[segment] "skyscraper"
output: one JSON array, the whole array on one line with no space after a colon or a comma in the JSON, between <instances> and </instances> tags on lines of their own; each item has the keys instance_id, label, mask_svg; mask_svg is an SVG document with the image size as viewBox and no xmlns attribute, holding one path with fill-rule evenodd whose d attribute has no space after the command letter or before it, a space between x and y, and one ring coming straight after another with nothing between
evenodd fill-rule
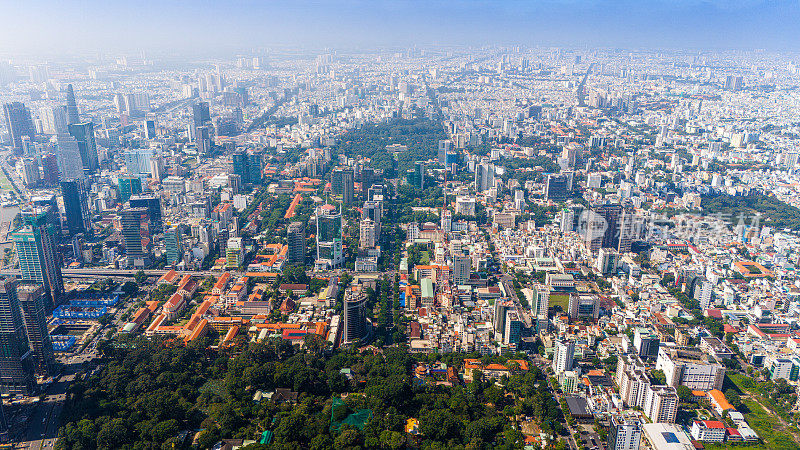
<instances>
[{"instance_id":1,"label":"skyscraper","mask_svg":"<svg viewBox=\"0 0 800 450\"><path fill-rule=\"evenodd\" d=\"M488 190L494 186L495 170L494 164L484 161L477 165L475 169L475 188L477 192L483 192Z\"/></svg>"},{"instance_id":2,"label":"skyscraper","mask_svg":"<svg viewBox=\"0 0 800 450\"><path fill-rule=\"evenodd\" d=\"M344 261L342 241L342 215L334 206L327 204L317 208L316 213L317 231L316 235L317 239L317 260L316 265L321 268L335 268L340 266Z\"/></svg>"},{"instance_id":3,"label":"skyscraper","mask_svg":"<svg viewBox=\"0 0 800 450\"><path fill-rule=\"evenodd\" d=\"M366 218L361 220L360 225L360 233L359 248L364 249L368 249L376 247L379 237L379 231L376 226L375 222L368 218Z\"/></svg>"},{"instance_id":4,"label":"skyscraper","mask_svg":"<svg viewBox=\"0 0 800 450\"><path fill-rule=\"evenodd\" d=\"M26 187L31 188L37 187L40 183L39 168L38 163L36 159L30 158L26 158L22 160L23 166L23 181Z\"/></svg>"},{"instance_id":5,"label":"skyscraper","mask_svg":"<svg viewBox=\"0 0 800 450\"><path fill-rule=\"evenodd\" d=\"M149 265L149 252L147 248L143 243L143 238L149 238L149 232L148 225L149 219L148 210L145 208L129 208L121 211L121 216L122 234L129 266L138 267L144 267Z\"/></svg>"},{"instance_id":6,"label":"skyscraper","mask_svg":"<svg viewBox=\"0 0 800 450\"><path fill-rule=\"evenodd\" d=\"M356 342L367 335L367 324L365 312L365 306L367 297L364 291L359 288L354 289L348 287L345 293L344 302L344 316L343 343L347 344Z\"/></svg>"},{"instance_id":7,"label":"skyscraper","mask_svg":"<svg viewBox=\"0 0 800 450\"><path fill-rule=\"evenodd\" d=\"M79 178L74 180L61 181L61 185L67 228L70 235L74 235L80 233L91 235L93 231L91 226L87 190L83 179Z\"/></svg>"},{"instance_id":8,"label":"skyscraper","mask_svg":"<svg viewBox=\"0 0 800 450\"><path fill-rule=\"evenodd\" d=\"M566 200L569 196L572 190L572 177L568 174L548 174L545 184L545 200L558 201Z\"/></svg>"},{"instance_id":9,"label":"skyscraper","mask_svg":"<svg viewBox=\"0 0 800 450\"><path fill-rule=\"evenodd\" d=\"M12 233L11 237L15 245L23 280L34 281L42 284L45 290L50 296L47 306L49 308L57 304L64 290L60 259L56 249L56 229L48 222L46 213L35 213L24 217L26 224Z\"/></svg>"},{"instance_id":10,"label":"skyscraper","mask_svg":"<svg viewBox=\"0 0 800 450\"><path fill-rule=\"evenodd\" d=\"M553 365L553 369L556 374L559 374L565 371L572 370L575 346L575 341L560 341L556 341L556 348L554 354Z\"/></svg>"},{"instance_id":11,"label":"skyscraper","mask_svg":"<svg viewBox=\"0 0 800 450\"><path fill-rule=\"evenodd\" d=\"M167 265L175 265L179 263L181 259L182 251L180 231L178 227L174 226L171 226L164 230L164 238L166 259Z\"/></svg>"},{"instance_id":12,"label":"skyscraper","mask_svg":"<svg viewBox=\"0 0 800 450\"><path fill-rule=\"evenodd\" d=\"M300 222L292 222L287 229L287 246L288 244L286 264L290 265L303 265L305 261L305 249L306 241L304 224Z\"/></svg>"},{"instance_id":13,"label":"skyscraper","mask_svg":"<svg viewBox=\"0 0 800 450\"><path fill-rule=\"evenodd\" d=\"M438 154L437 160L440 165L446 165L446 160L448 152L450 152L452 148L452 141L448 140L438 140Z\"/></svg>"},{"instance_id":14,"label":"skyscraper","mask_svg":"<svg viewBox=\"0 0 800 450\"><path fill-rule=\"evenodd\" d=\"M130 197L129 201L132 208L147 208L148 213L151 234L156 234L161 233L163 229L162 214L161 199L155 195L145 195L137 194Z\"/></svg>"},{"instance_id":15,"label":"skyscraper","mask_svg":"<svg viewBox=\"0 0 800 450\"><path fill-rule=\"evenodd\" d=\"M80 122L78 110L73 88L73 84L67 84L66 89L66 110L67 114L68 124L77 124Z\"/></svg>"},{"instance_id":16,"label":"skyscraper","mask_svg":"<svg viewBox=\"0 0 800 450\"><path fill-rule=\"evenodd\" d=\"M32 350L36 373L43 376L49 375L53 370L55 362L51 338L48 331L46 319L46 298L42 284L23 281L17 285L17 295L22 311L29 343Z\"/></svg>"},{"instance_id":17,"label":"skyscraper","mask_svg":"<svg viewBox=\"0 0 800 450\"><path fill-rule=\"evenodd\" d=\"M50 107L43 107L39 109L39 117L42 122L42 130L44 133L51 134L66 133L68 130L68 122L66 108L63 106L52 106Z\"/></svg>"},{"instance_id":18,"label":"skyscraper","mask_svg":"<svg viewBox=\"0 0 800 450\"><path fill-rule=\"evenodd\" d=\"M373 184L375 180L375 172L373 168L365 167L361 169L361 193L365 199L369 189Z\"/></svg>"},{"instance_id":19,"label":"skyscraper","mask_svg":"<svg viewBox=\"0 0 800 450\"><path fill-rule=\"evenodd\" d=\"M638 450L640 447L640 442L642 431L641 422L635 418L628 419L621 415L611 415L610 426L608 437L608 450Z\"/></svg>"},{"instance_id":20,"label":"skyscraper","mask_svg":"<svg viewBox=\"0 0 800 450\"><path fill-rule=\"evenodd\" d=\"M5 278L0 281L0 394L7 395L29 395L34 393L35 389L33 354L30 349L21 308L16 293L17 281L12 278Z\"/></svg>"},{"instance_id":21,"label":"skyscraper","mask_svg":"<svg viewBox=\"0 0 800 450\"><path fill-rule=\"evenodd\" d=\"M201 127L207 126L211 126L211 119L209 106L209 102L199 102L192 105L192 116L193 134L195 137L195 141L198 137L198 134L196 130Z\"/></svg>"},{"instance_id":22,"label":"skyscraper","mask_svg":"<svg viewBox=\"0 0 800 450\"><path fill-rule=\"evenodd\" d=\"M425 189L426 162L422 161L415 161L414 165L415 181L416 187L421 189Z\"/></svg>"},{"instance_id":23,"label":"skyscraper","mask_svg":"<svg viewBox=\"0 0 800 450\"><path fill-rule=\"evenodd\" d=\"M60 179L63 180L75 179L84 177L83 165L79 143L74 137L66 133L61 133L55 136L57 148L58 161L61 174Z\"/></svg>"},{"instance_id":24,"label":"skyscraper","mask_svg":"<svg viewBox=\"0 0 800 450\"><path fill-rule=\"evenodd\" d=\"M43 175L42 181L49 186L53 186L57 184L59 180L59 169L56 155L52 153L43 154L41 159Z\"/></svg>"},{"instance_id":25,"label":"skyscraper","mask_svg":"<svg viewBox=\"0 0 800 450\"><path fill-rule=\"evenodd\" d=\"M263 167L262 156L262 151L252 150L247 152L243 151L238 151L232 155L233 173L237 175L241 178L241 182L245 184L261 184L261 175Z\"/></svg>"},{"instance_id":26,"label":"skyscraper","mask_svg":"<svg viewBox=\"0 0 800 450\"><path fill-rule=\"evenodd\" d=\"M381 206L380 202L374 201L367 201L363 203L361 219L368 218L375 222L378 229L382 228L381 227Z\"/></svg>"},{"instance_id":27,"label":"skyscraper","mask_svg":"<svg viewBox=\"0 0 800 450\"><path fill-rule=\"evenodd\" d=\"M21 102L11 102L3 105L7 128L11 137L15 150L20 151L23 149L23 137L28 135L28 138L33 139L35 135L34 128L30 112L26 106Z\"/></svg>"},{"instance_id":28,"label":"skyscraper","mask_svg":"<svg viewBox=\"0 0 800 450\"><path fill-rule=\"evenodd\" d=\"M354 190L354 186L353 169L350 167L338 167L333 170L331 184L331 188L334 195L342 195L342 204L349 204L353 202Z\"/></svg>"},{"instance_id":29,"label":"skyscraper","mask_svg":"<svg viewBox=\"0 0 800 450\"><path fill-rule=\"evenodd\" d=\"M141 179L137 177L118 177L118 183L120 202L124 204L126 202L130 199L132 195L140 194L142 192Z\"/></svg>"},{"instance_id":30,"label":"skyscraper","mask_svg":"<svg viewBox=\"0 0 800 450\"><path fill-rule=\"evenodd\" d=\"M77 141L83 169L89 173L95 173L99 166L98 157L94 133L94 124L91 122L83 123L71 123L69 126L69 133Z\"/></svg>"}]
</instances>

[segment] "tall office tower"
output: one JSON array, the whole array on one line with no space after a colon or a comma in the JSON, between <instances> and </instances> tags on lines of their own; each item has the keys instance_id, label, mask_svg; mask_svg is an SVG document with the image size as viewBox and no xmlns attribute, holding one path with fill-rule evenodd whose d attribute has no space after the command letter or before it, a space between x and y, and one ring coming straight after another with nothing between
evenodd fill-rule
<instances>
[{"instance_id":1,"label":"tall office tower","mask_svg":"<svg viewBox=\"0 0 800 450\"><path fill-rule=\"evenodd\" d=\"M31 188L37 187L40 184L39 167L37 160L32 158L26 158L22 160L23 166L23 181L26 187Z\"/></svg>"},{"instance_id":2,"label":"tall office tower","mask_svg":"<svg viewBox=\"0 0 800 450\"><path fill-rule=\"evenodd\" d=\"M364 198L367 198L368 191L372 186L375 181L375 172L373 168L365 167L361 169L361 193Z\"/></svg>"},{"instance_id":3,"label":"tall office tower","mask_svg":"<svg viewBox=\"0 0 800 450\"><path fill-rule=\"evenodd\" d=\"M125 98L123 94L121 93L115 93L113 98L113 102L117 111L118 114L122 114L126 112L125 103Z\"/></svg>"},{"instance_id":4,"label":"tall office tower","mask_svg":"<svg viewBox=\"0 0 800 450\"><path fill-rule=\"evenodd\" d=\"M66 109L62 106L55 106L53 107L43 107L39 109L39 115L42 122L42 132L49 134L53 134L66 133L68 130L68 122Z\"/></svg>"},{"instance_id":5,"label":"tall office tower","mask_svg":"<svg viewBox=\"0 0 800 450\"><path fill-rule=\"evenodd\" d=\"M118 177L118 185L120 202L124 204L124 203L128 201L132 195L141 194L142 190L141 179L137 177Z\"/></svg>"},{"instance_id":6,"label":"tall office tower","mask_svg":"<svg viewBox=\"0 0 800 450\"><path fill-rule=\"evenodd\" d=\"M457 286L460 285L464 285L470 280L471 264L471 260L468 255L460 254L456 254L452 256L453 262L453 284Z\"/></svg>"},{"instance_id":7,"label":"tall office tower","mask_svg":"<svg viewBox=\"0 0 800 450\"><path fill-rule=\"evenodd\" d=\"M11 237L15 245L23 280L34 281L42 284L45 290L50 296L47 306L49 308L56 305L64 292L64 287L60 260L56 245L56 228L48 222L46 213L35 213L24 217L24 225L12 233Z\"/></svg>"},{"instance_id":8,"label":"tall office tower","mask_svg":"<svg viewBox=\"0 0 800 450\"><path fill-rule=\"evenodd\" d=\"M425 184L426 166L427 168L426 162L422 161L414 161L414 174L415 186L421 189L425 189Z\"/></svg>"},{"instance_id":9,"label":"tall office tower","mask_svg":"<svg viewBox=\"0 0 800 450\"><path fill-rule=\"evenodd\" d=\"M43 155L41 160L42 164L43 177L42 179L45 184L49 186L53 186L57 184L59 180L59 169L56 155L52 153L48 153Z\"/></svg>"},{"instance_id":10,"label":"tall office tower","mask_svg":"<svg viewBox=\"0 0 800 450\"><path fill-rule=\"evenodd\" d=\"M523 324L516 310L510 310L506 312L505 326L503 336L503 344L518 344L520 341Z\"/></svg>"},{"instance_id":11,"label":"tall office tower","mask_svg":"<svg viewBox=\"0 0 800 450\"><path fill-rule=\"evenodd\" d=\"M675 387L669 386L650 386L646 394L643 413L654 423L675 423L679 400Z\"/></svg>"},{"instance_id":12,"label":"tall office tower","mask_svg":"<svg viewBox=\"0 0 800 450\"><path fill-rule=\"evenodd\" d=\"M167 265L177 265L181 260L182 253L181 236L180 229L176 226L169 226L164 232L165 253L167 261Z\"/></svg>"},{"instance_id":13,"label":"tall office tower","mask_svg":"<svg viewBox=\"0 0 800 450\"><path fill-rule=\"evenodd\" d=\"M367 335L368 328L365 311L365 307L367 298L366 293L360 288L355 288L347 287L345 292L344 301L344 326L342 338L344 344L354 343L363 338Z\"/></svg>"},{"instance_id":14,"label":"tall office tower","mask_svg":"<svg viewBox=\"0 0 800 450\"><path fill-rule=\"evenodd\" d=\"M122 234L128 260L128 265L134 267L146 267L149 263L149 251L143 243L143 238L149 237L148 222L149 217L147 208L130 208L122 210L120 219L122 227Z\"/></svg>"},{"instance_id":15,"label":"tall office tower","mask_svg":"<svg viewBox=\"0 0 800 450\"><path fill-rule=\"evenodd\" d=\"M360 234L359 249L369 249L377 246L379 238L379 229L377 229L375 222L368 218L360 220Z\"/></svg>"},{"instance_id":16,"label":"tall office tower","mask_svg":"<svg viewBox=\"0 0 800 450\"><path fill-rule=\"evenodd\" d=\"M620 204L605 204L593 207L591 211L594 213L593 219L599 223L602 218L603 225L601 229L593 228L591 235L587 233L587 246L595 255L600 248L619 248L620 238L620 219L623 209Z\"/></svg>"},{"instance_id":17,"label":"tall office tower","mask_svg":"<svg viewBox=\"0 0 800 450\"><path fill-rule=\"evenodd\" d=\"M0 395L31 395L35 392L34 367L33 355L30 349L21 308L17 296L17 281L13 278L3 278L0 282Z\"/></svg>"},{"instance_id":18,"label":"tall office tower","mask_svg":"<svg viewBox=\"0 0 800 450\"><path fill-rule=\"evenodd\" d=\"M148 119L144 121L143 126L145 133L146 139L154 139L157 137L156 132L156 123L155 119Z\"/></svg>"},{"instance_id":19,"label":"tall office tower","mask_svg":"<svg viewBox=\"0 0 800 450\"><path fill-rule=\"evenodd\" d=\"M502 301L496 300L495 302L494 309L493 324L495 332L501 335L505 329L505 325L506 313L509 309L513 308L513 303L509 301Z\"/></svg>"},{"instance_id":20,"label":"tall office tower","mask_svg":"<svg viewBox=\"0 0 800 450\"><path fill-rule=\"evenodd\" d=\"M94 233L91 224L88 197L88 193L83 179L79 178L74 180L62 181L61 185L67 228L70 235L73 236L79 233L83 233L89 237Z\"/></svg>"},{"instance_id":21,"label":"tall office tower","mask_svg":"<svg viewBox=\"0 0 800 450\"><path fill-rule=\"evenodd\" d=\"M725 90L733 91L737 91L742 89L743 85L743 76L738 76L728 75L725 80L724 87Z\"/></svg>"},{"instance_id":22,"label":"tall office tower","mask_svg":"<svg viewBox=\"0 0 800 450\"><path fill-rule=\"evenodd\" d=\"M99 166L97 150L94 133L94 125L91 121L84 123L73 123L69 125L69 134L74 137L77 142L83 169L89 173L95 173Z\"/></svg>"},{"instance_id":23,"label":"tall office tower","mask_svg":"<svg viewBox=\"0 0 800 450\"><path fill-rule=\"evenodd\" d=\"M289 265L304 265L305 261L305 247L306 243L305 230L305 224L301 222L292 222L287 229L287 252L286 263Z\"/></svg>"},{"instance_id":24,"label":"tall office tower","mask_svg":"<svg viewBox=\"0 0 800 450\"><path fill-rule=\"evenodd\" d=\"M158 234L162 232L163 228L161 200L157 195L139 195L132 195L129 200L131 208L147 208L151 234Z\"/></svg>"},{"instance_id":25,"label":"tall office tower","mask_svg":"<svg viewBox=\"0 0 800 450\"><path fill-rule=\"evenodd\" d=\"M68 121L68 124L78 124L80 121L79 116L78 109L72 84L67 84L66 89L66 109Z\"/></svg>"},{"instance_id":26,"label":"tall office tower","mask_svg":"<svg viewBox=\"0 0 800 450\"><path fill-rule=\"evenodd\" d=\"M78 141L72 136L66 133L62 133L55 136L59 165L61 174L60 179L63 180L83 178L84 174L82 159Z\"/></svg>"},{"instance_id":27,"label":"tall office tower","mask_svg":"<svg viewBox=\"0 0 800 450\"><path fill-rule=\"evenodd\" d=\"M211 125L211 119L209 106L209 102L199 102L192 105L193 119L192 123L195 130L197 130L198 128ZM197 132L195 131L195 140L199 137Z\"/></svg>"},{"instance_id":28,"label":"tall office tower","mask_svg":"<svg viewBox=\"0 0 800 450\"><path fill-rule=\"evenodd\" d=\"M574 231L575 209L565 208L560 212L559 222L560 230L564 233Z\"/></svg>"},{"instance_id":29,"label":"tall office tower","mask_svg":"<svg viewBox=\"0 0 800 450\"><path fill-rule=\"evenodd\" d=\"M630 252L632 244L636 240L644 238L646 233L644 218L636 214L633 208L626 204L622 209L619 221L617 234L618 234L617 250L621 254Z\"/></svg>"},{"instance_id":30,"label":"tall office tower","mask_svg":"<svg viewBox=\"0 0 800 450\"><path fill-rule=\"evenodd\" d=\"M242 238L232 238L227 239L226 252L226 267L229 269L238 269L242 265L244 257L244 248Z\"/></svg>"},{"instance_id":31,"label":"tall office tower","mask_svg":"<svg viewBox=\"0 0 800 450\"><path fill-rule=\"evenodd\" d=\"M621 415L611 415L610 428L608 435L608 450L639 450L642 431L642 425L640 421L632 418L626 418Z\"/></svg>"},{"instance_id":32,"label":"tall office tower","mask_svg":"<svg viewBox=\"0 0 800 450\"><path fill-rule=\"evenodd\" d=\"M367 201L363 203L361 219L368 218L374 221L378 229L382 228L381 227L381 207L380 202L372 201Z\"/></svg>"},{"instance_id":33,"label":"tall office tower","mask_svg":"<svg viewBox=\"0 0 800 450\"><path fill-rule=\"evenodd\" d=\"M250 104L249 89L245 86L238 86L233 91L238 95L239 99L240 106L244 107Z\"/></svg>"},{"instance_id":34,"label":"tall office tower","mask_svg":"<svg viewBox=\"0 0 800 450\"><path fill-rule=\"evenodd\" d=\"M341 195L343 200L343 204L348 204L352 203L354 194L354 184L353 171L352 167L338 167L333 170L331 185L332 191L335 195Z\"/></svg>"},{"instance_id":35,"label":"tall office tower","mask_svg":"<svg viewBox=\"0 0 800 450\"><path fill-rule=\"evenodd\" d=\"M317 239L317 259L316 266L319 268L335 268L340 266L344 261L342 241L342 214L332 205L327 204L317 208L316 213L317 231L316 235Z\"/></svg>"},{"instance_id":36,"label":"tall office tower","mask_svg":"<svg viewBox=\"0 0 800 450\"><path fill-rule=\"evenodd\" d=\"M705 310L710 307L713 294L713 290L714 284L709 280L704 278L699 280L695 286L694 291L694 299L698 301L701 310Z\"/></svg>"},{"instance_id":37,"label":"tall office tower","mask_svg":"<svg viewBox=\"0 0 800 450\"><path fill-rule=\"evenodd\" d=\"M33 360L35 364L35 371L38 375L47 376L51 373L55 365L55 359L51 339L48 331L46 317L46 298L42 284L23 281L17 285L17 295L22 311L29 343L33 353Z\"/></svg>"},{"instance_id":38,"label":"tall office tower","mask_svg":"<svg viewBox=\"0 0 800 450\"><path fill-rule=\"evenodd\" d=\"M494 186L495 170L494 164L485 161L475 166L475 188L477 192L483 192L488 190Z\"/></svg>"},{"instance_id":39,"label":"tall office tower","mask_svg":"<svg viewBox=\"0 0 800 450\"><path fill-rule=\"evenodd\" d=\"M353 203L354 199L354 176L352 167L348 167L343 170L341 174L342 198L343 204L349 205Z\"/></svg>"},{"instance_id":40,"label":"tall office tower","mask_svg":"<svg viewBox=\"0 0 800 450\"><path fill-rule=\"evenodd\" d=\"M558 340L556 343L556 347L554 352L553 369L556 374L559 374L572 369L575 346L575 341L566 341Z\"/></svg>"},{"instance_id":41,"label":"tall office tower","mask_svg":"<svg viewBox=\"0 0 800 450\"><path fill-rule=\"evenodd\" d=\"M30 112L23 102L11 102L3 105L4 114L5 116L7 129L9 132L14 147L18 152L23 150L23 137L27 135L29 139L33 140L35 136L33 123Z\"/></svg>"},{"instance_id":42,"label":"tall office tower","mask_svg":"<svg viewBox=\"0 0 800 450\"><path fill-rule=\"evenodd\" d=\"M572 177L568 174L563 173L561 174L548 174L545 186L545 200L560 201L566 200L570 196L572 189Z\"/></svg>"},{"instance_id":43,"label":"tall office tower","mask_svg":"<svg viewBox=\"0 0 800 450\"><path fill-rule=\"evenodd\" d=\"M242 151L238 151L232 155L233 169L233 173L239 176L243 184L260 184L263 167L263 155L261 151L256 150L252 150L248 152Z\"/></svg>"},{"instance_id":44,"label":"tall office tower","mask_svg":"<svg viewBox=\"0 0 800 450\"><path fill-rule=\"evenodd\" d=\"M440 165L446 166L447 160L446 162L447 154L452 150L452 141L448 140L438 140L438 153L437 160Z\"/></svg>"},{"instance_id":45,"label":"tall office tower","mask_svg":"<svg viewBox=\"0 0 800 450\"><path fill-rule=\"evenodd\" d=\"M145 174L149 175L151 172L151 161L154 155L154 150L150 148L146 148L144 149L134 149L126 150L123 155L126 168L128 173L133 176L140 176Z\"/></svg>"}]
</instances>

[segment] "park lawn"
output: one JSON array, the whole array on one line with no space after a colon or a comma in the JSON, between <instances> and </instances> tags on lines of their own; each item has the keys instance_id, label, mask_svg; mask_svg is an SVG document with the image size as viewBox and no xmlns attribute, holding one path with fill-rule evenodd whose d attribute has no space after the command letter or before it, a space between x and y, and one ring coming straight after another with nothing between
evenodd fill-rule
<instances>
[{"instance_id":1,"label":"park lawn","mask_svg":"<svg viewBox=\"0 0 800 450\"><path fill-rule=\"evenodd\" d=\"M549 306L552 307L559 305L562 311L567 311L568 307L569 299L569 294L551 294L549 300Z\"/></svg>"},{"instance_id":2,"label":"park lawn","mask_svg":"<svg viewBox=\"0 0 800 450\"><path fill-rule=\"evenodd\" d=\"M745 416L748 423L764 442L764 448L774 450L796 450L798 446L789 433L785 431L779 421L772 415L768 413L757 403L753 399L746 398L742 400L750 411Z\"/></svg>"},{"instance_id":3,"label":"park lawn","mask_svg":"<svg viewBox=\"0 0 800 450\"><path fill-rule=\"evenodd\" d=\"M6 176L1 170L0 173L0 190L12 191L13 187L11 183Z\"/></svg>"}]
</instances>

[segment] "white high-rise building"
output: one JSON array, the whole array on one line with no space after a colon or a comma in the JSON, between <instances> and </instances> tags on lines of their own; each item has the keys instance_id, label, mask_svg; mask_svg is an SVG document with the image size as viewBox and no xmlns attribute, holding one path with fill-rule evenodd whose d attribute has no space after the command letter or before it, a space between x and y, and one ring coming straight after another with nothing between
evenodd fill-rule
<instances>
[{"instance_id":1,"label":"white high-rise building","mask_svg":"<svg viewBox=\"0 0 800 450\"><path fill-rule=\"evenodd\" d=\"M452 215L449 210L445 209L442 213L441 222L441 228L444 233L450 233L452 226Z\"/></svg>"},{"instance_id":2,"label":"white high-rise building","mask_svg":"<svg viewBox=\"0 0 800 450\"><path fill-rule=\"evenodd\" d=\"M642 425L640 421L632 418L626 418L622 416L611 416L610 429L608 435L608 450L639 450L642 431Z\"/></svg>"},{"instance_id":3,"label":"white high-rise building","mask_svg":"<svg viewBox=\"0 0 800 450\"><path fill-rule=\"evenodd\" d=\"M645 399L644 412L647 417L654 423L675 423L679 399L675 388L670 386L650 386Z\"/></svg>"},{"instance_id":4,"label":"white high-rise building","mask_svg":"<svg viewBox=\"0 0 800 450\"><path fill-rule=\"evenodd\" d=\"M373 248L377 246L379 232L374 221L368 218L366 218L361 220L360 225L360 237L359 248L364 249Z\"/></svg>"},{"instance_id":5,"label":"white high-rise building","mask_svg":"<svg viewBox=\"0 0 800 450\"><path fill-rule=\"evenodd\" d=\"M557 341L553 361L553 369L556 374L559 374L565 371L572 370L575 346L574 341Z\"/></svg>"}]
</instances>

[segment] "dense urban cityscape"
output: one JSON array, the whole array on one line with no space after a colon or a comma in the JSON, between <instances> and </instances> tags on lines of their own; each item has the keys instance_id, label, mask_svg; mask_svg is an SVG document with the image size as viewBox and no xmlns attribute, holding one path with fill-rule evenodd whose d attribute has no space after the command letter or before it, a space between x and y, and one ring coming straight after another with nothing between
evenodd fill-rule
<instances>
[{"instance_id":1,"label":"dense urban cityscape","mask_svg":"<svg viewBox=\"0 0 800 450\"><path fill-rule=\"evenodd\" d=\"M701 50L532 45L430 45L367 49L256 48L217 57L178 56L145 51L44 58L19 56L0 60L0 247L0 448L123 449L423 448L428 449L526 448L589 450L797 449L800 443L800 66L798 54L765 50Z\"/></svg>"}]
</instances>

